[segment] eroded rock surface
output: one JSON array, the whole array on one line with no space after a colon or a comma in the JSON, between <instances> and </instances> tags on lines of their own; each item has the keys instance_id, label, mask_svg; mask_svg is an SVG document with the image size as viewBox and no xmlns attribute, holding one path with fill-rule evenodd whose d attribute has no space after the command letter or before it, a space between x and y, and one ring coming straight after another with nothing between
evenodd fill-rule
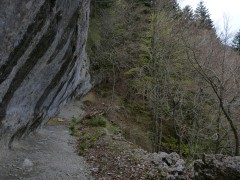
<instances>
[{"instance_id":1,"label":"eroded rock surface","mask_svg":"<svg viewBox=\"0 0 240 180\"><path fill-rule=\"evenodd\" d=\"M0 3L0 68L0 146L5 146L15 138L20 137L24 134L33 130L45 123L45 120L54 115L60 107L70 100L76 94L80 95L85 93L90 87L88 69L88 62L85 51L86 40L87 36L89 12L89 0L25 0L18 1L14 0L1 0Z\"/></svg>"}]
</instances>

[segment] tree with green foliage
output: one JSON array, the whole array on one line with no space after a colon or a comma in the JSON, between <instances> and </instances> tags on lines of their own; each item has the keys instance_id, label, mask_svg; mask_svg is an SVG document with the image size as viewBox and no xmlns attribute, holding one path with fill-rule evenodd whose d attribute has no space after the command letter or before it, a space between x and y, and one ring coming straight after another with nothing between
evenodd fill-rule
<instances>
[{"instance_id":1,"label":"tree with green foliage","mask_svg":"<svg viewBox=\"0 0 240 180\"><path fill-rule=\"evenodd\" d=\"M188 25L193 23L194 19L194 14L191 6L188 5L184 7L182 11L184 20L186 21L184 22L188 24Z\"/></svg>"},{"instance_id":2,"label":"tree with green foliage","mask_svg":"<svg viewBox=\"0 0 240 180\"><path fill-rule=\"evenodd\" d=\"M208 142L207 148L210 153L213 149L213 144L216 144L215 153L226 153L237 156L239 155L239 141L238 118L238 114L237 114L239 106L239 89L238 85L240 77L238 72L239 62L235 60L236 56L231 57L231 49L228 48L227 41L222 42L217 39L214 34L203 31L196 27L192 32L194 34L189 33L183 39L188 60L191 67L195 69L197 79L202 88L202 94L206 94L204 106L209 109L209 118L203 122L207 124L203 127L203 131L208 128L210 129L200 136L204 136L205 142L200 144L202 145L206 142ZM224 39L227 39L228 34L226 34ZM212 124L209 124L209 119Z\"/></svg>"},{"instance_id":3,"label":"tree with green foliage","mask_svg":"<svg viewBox=\"0 0 240 180\"><path fill-rule=\"evenodd\" d=\"M239 30L234 37L233 42L232 40L232 45L235 50L240 54L240 30Z\"/></svg>"},{"instance_id":4,"label":"tree with green foliage","mask_svg":"<svg viewBox=\"0 0 240 180\"><path fill-rule=\"evenodd\" d=\"M209 30L214 28L213 22L210 17L210 14L203 1L200 1L195 11L195 20L197 27L202 28L204 28L209 29Z\"/></svg>"},{"instance_id":5,"label":"tree with green foliage","mask_svg":"<svg viewBox=\"0 0 240 180\"><path fill-rule=\"evenodd\" d=\"M184 156L198 158L203 153L227 153L232 155L239 153L237 119L240 93L237 82L240 78L238 68L236 55L227 45L223 45L216 37L212 21L207 9L201 0L195 14L188 5L181 12L175 0L155 0L151 1L137 0L118 0L108 4L104 1L93 1L88 40L88 54L90 58L93 77L112 84L112 94L121 95L125 105L136 105L149 113L149 125L147 129L151 132L147 135L152 143L152 151L158 152L164 150L175 151ZM140 122L137 117L136 122Z\"/></svg>"}]
</instances>

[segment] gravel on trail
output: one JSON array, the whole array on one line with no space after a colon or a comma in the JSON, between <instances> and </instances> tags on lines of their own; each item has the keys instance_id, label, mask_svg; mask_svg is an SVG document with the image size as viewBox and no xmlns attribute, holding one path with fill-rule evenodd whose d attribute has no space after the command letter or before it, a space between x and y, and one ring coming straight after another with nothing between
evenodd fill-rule
<instances>
[{"instance_id":1,"label":"gravel on trail","mask_svg":"<svg viewBox=\"0 0 240 180\"><path fill-rule=\"evenodd\" d=\"M74 101L62 108L56 118L54 118L43 128L31 134L23 140L13 143L13 148L10 150L2 151L0 157L0 180L13 180L17 179L36 180L85 180L91 179L89 167L83 158L76 154L75 149L76 140L70 133L68 126L73 116L77 118L83 114L80 101Z\"/></svg>"}]
</instances>

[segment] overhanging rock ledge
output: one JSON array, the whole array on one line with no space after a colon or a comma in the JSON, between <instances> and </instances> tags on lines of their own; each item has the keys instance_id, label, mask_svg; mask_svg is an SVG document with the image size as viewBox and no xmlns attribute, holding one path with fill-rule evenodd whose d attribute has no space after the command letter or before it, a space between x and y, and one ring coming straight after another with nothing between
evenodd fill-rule
<instances>
[{"instance_id":1,"label":"overhanging rock ledge","mask_svg":"<svg viewBox=\"0 0 240 180\"><path fill-rule=\"evenodd\" d=\"M23 0L19 1L9 0L1 0L0 5L0 37L1 41L0 48L0 147L6 147L16 138L21 137L25 134L36 129L45 123L47 119L55 114L61 106L67 103L72 97L86 93L91 87L88 69L89 64L85 50L88 28L90 5L90 0Z\"/></svg>"}]
</instances>

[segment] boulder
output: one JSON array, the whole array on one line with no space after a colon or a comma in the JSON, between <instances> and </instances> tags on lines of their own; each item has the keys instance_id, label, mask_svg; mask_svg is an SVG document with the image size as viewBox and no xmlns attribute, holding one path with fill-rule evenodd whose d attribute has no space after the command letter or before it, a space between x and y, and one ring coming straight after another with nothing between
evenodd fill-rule
<instances>
[{"instance_id":1,"label":"boulder","mask_svg":"<svg viewBox=\"0 0 240 180\"><path fill-rule=\"evenodd\" d=\"M169 165L175 165L176 163L180 158L180 156L175 152L173 152L169 154L170 155L166 157L166 160Z\"/></svg>"},{"instance_id":2,"label":"boulder","mask_svg":"<svg viewBox=\"0 0 240 180\"><path fill-rule=\"evenodd\" d=\"M230 157L231 156L217 155L203 155L205 156L201 159L203 160L198 160L194 162L194 179L199 180L216 180L214 179L223 180L228 179L235 180L239 180L240 178L240 156Z\"/></svg>"},{"instance_id":3,"label":"boulder","mask_svg":"<svg viewBox=\"0 0 240 180\"><path fill-rule=\"evenodd\" d=\"M182 159L180 157L176 152L173 152L169 154L165 152L161 152L157 153L151 153L146 155L146 160L149 160L160 173L161 171L161 175L167 179L175 179L180 177L183 178L183 176L182 176L185 172L185 161Z\"/></svg>"}]
</instances>

